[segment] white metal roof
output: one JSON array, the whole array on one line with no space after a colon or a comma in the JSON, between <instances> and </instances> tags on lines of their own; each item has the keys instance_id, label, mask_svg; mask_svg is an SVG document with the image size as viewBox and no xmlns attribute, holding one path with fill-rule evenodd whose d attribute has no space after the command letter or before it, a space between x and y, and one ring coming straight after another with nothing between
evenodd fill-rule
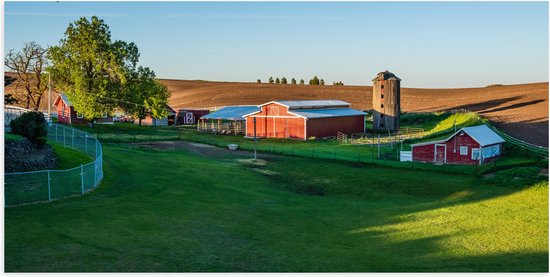
<instances>
[{"instance_id":1,"label":"white metal roof","mask_svg":"<svg viewBox=\"0 0 550 277\"><path fill-rule=\"evenodd\" d=\"M494 144L506 142L498 134L485 125L477 125L479 126L464 127L459 130L444 140L435 141L419 143L410 145L413 147L425 145L429 144L440 143L448 141L458 134L463 131L469 135L473 139L480 144L481 147Z\"/></svg>"},{"instance_id":2,"label":"white metal roof","mask_svg":"<svg viewBox=\"0 0 550 277\"><path fill-rule=\"evenodd\" d=\"M293 110L289 113L295 114L302 117L309 118L318 118L337 117L348 116L367 115L364 112L357 110L349 108L332 108L328 109L301 109Z\"/></svg>"},{"instance_id":3,"label":"white metal roof","mask_svg":"<svg viewBox=\"0 0 550 277\"><path fill-rule=\"evenodd\" d=\"M485 125L478 125L480 126L465 127L460 130L447 139L448 140L454 136L461 131L463 131L466 133L480 144L480 146L485 146L505 142L498 134Z\"/></svg>"},{"instance_id":4,"label":"white metal roof","mask_svg":"<svg viewBox=\"0 0 550 277\"><path fill-rule=\"evenodd\" d=\"M243 116L261 110L257 106L227 106L207 115L201 117L201 119L215 119L236 120L244 120Z\"/></svg>"},{"instance_id":5,"label":"white metal roof","mask_svg":"<svg viewBox=\"0 0 550 277\"><path fill-rule=\"evenodd\" d=\"M262 106L271 103L277 103L289 107L289 109L296 109L313 108L317 108L340 107L350 107L350 104L346 102L338 100L283 100L279 101L274 101L261 105Z\"/></svg>"}]
</instances>

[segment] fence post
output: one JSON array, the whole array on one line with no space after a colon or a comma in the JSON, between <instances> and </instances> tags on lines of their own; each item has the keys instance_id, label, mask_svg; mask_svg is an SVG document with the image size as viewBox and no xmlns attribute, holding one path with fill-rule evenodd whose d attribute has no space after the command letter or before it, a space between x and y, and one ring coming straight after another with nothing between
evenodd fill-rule
<instances>
[{"instance_id":1,"label":"fence post","mask_svg":"<svg viewBox=\"0 0 550 277\"><path fill-rule=\"evenodd\" d=\"M88 135L86 133L85 135L85 153L88 154L87 139Z\"/></svg>"},{"instance_id":2,"label":"fence post","mask_svg":"<svg viewBox=\"0 0 550 277\"><path fill-rule=\"evenodd\" d=\"M84 193L84 177L83 166L81 163L81 174L80 172L81 178L81 186L82 196Z\"/></svg>"},{"instance_id":3,"label":"fence post","mask_svg":"<svg viewBox=\"0 0 550 277\"><path fill-rule=\"evenodd\" d=\"M71 143L73 148L74 148L74 140L75 132L73 127L72 132L72 139Z\"/></svg>"},{"instance_id":4,"label":"fence post","mask_svg":"<svg viewBox=\"0 0 550 277\"><path fill-rule=\"evenodd\" d=\"M51 201L51 183L50 172L48 169L47 173L48 173L47 179L48 177L48 201Z\"/></svg>"}]
</instances>

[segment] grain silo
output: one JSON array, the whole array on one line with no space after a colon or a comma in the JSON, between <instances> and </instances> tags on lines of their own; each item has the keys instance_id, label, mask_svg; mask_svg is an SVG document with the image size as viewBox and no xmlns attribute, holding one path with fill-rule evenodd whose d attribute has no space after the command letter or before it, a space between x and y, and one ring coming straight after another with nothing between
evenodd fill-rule
<instances>
[{"instance_id":1,"label":"grain silo","mask_svg":"<svg viewBox=\"0 0 550 277\"><path fill-rule=\"evenodd\" d=\"M400 79L392 73L386 70L386 71L378 73L377 77L373 79L373 130L387 130L394 131L399 129L400 103Z\"/></svg>"}]
</instances>

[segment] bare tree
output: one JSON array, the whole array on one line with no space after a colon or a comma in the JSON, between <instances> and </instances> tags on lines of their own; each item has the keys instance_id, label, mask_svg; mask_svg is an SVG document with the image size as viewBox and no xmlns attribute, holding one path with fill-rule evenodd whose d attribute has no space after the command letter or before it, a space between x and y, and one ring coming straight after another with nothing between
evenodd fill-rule
<instances>
[{"instance_id":1,"label":"bare tree","mask_svg":"<svg viewBox=\"0 0 550 277\"><path fill-rule=\"evenodd\" d=\"M21 51L16 51L12 48L8 53L5 59L5 66L10 70L14 72L17 76L16 88L23 87L24 89L24 104L27 109L31 109L38 110L43 96L47 89L47 82L43 75L43 71L46 67L48 63L46 55L48 49L45 49L35 42L27 42Z\"/></svg>"}]
</instances>

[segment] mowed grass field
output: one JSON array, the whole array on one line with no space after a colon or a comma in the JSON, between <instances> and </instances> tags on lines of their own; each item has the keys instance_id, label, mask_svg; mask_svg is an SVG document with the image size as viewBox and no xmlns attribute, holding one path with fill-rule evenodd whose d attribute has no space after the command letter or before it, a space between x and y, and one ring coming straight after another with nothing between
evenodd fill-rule
<instances>
[{"instance_id":1,"label":"mowed grass field","mask_svg":"<svg viewBox=\"0 0 550 277\"><path fill-rule=\"evenodd\" d=\"M5 271L10 272L61 271L207 271L279 271L383 272L424 271L525 271L548 272L548 182L531 174L513 184L508 182L511 175L495 173L492 179L463 175L381 167L367 164L270 155L259 163L253 163L245 156L220 150L220 155L205 156L184 148L159 150L128 144L103 143L105 179L99 188L87 195L44 204L5 209Z\"/></svg>"}]
</instances>

